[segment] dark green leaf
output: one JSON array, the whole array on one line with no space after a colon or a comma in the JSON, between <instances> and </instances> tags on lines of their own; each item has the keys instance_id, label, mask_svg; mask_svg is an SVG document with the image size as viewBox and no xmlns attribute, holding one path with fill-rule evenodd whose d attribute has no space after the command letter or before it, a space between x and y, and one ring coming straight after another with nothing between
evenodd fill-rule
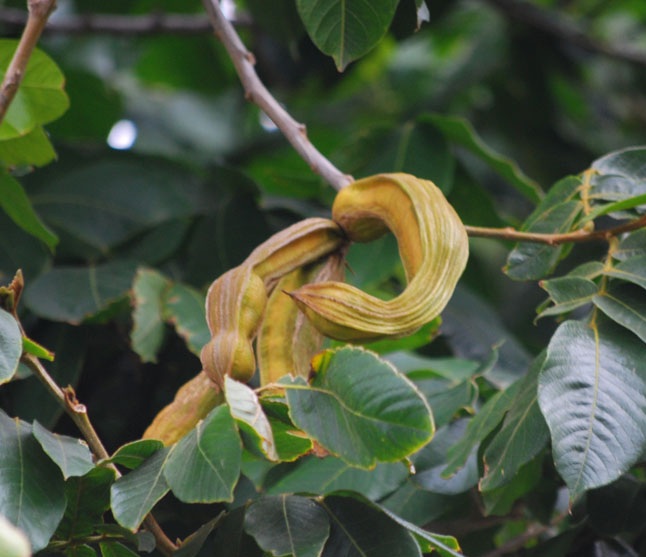
<instances>
[{"instance_id":1,"label":"dark green leaf","mask_svg":"<svg viewBox=\"0 0 646 557\"><path fill-rule=\"evenodd\" d=\"M625 327L639 337L642 341L646 343L646 296L643 290L637 287L630 285L619 285L609 289L593 298L593 303L615 322Z\"/></svg>"},{"instance_id":2,"label":"dark green leaf","mask_svg":"<svg viewBox=\"0 0 646 557\"><path fill-rule=\"evenodd\" d=\"M56 153L45 132L42 127L38 126L25 135L0 141L0 164L5 167L30 166L43 166L53 161L56 157Z\"/></svg>"},{"instance_id":3,"label":"dark green leaf","mask_svg":"<svg viewBox=\"0 0 646 557\"><path fill-rule=\"evenodd\" d=\"M64 514L65 506L64 481L58 468L43 451L40 445L32 435L31 426L17 419L13 420L0 410L0 487L0 515L4 515L8 520L23 531L29 539L33 552L45 548Z\"/></svg>"},{"instance_id":4,"label":"dark green leaf","mask_svg":"<svg viewBox=\"0 0 646 557\"><path fill-rule=\"evenodd\" d=\"M18 367L22 351L22 336L15 317L4 309L0 309L0 384L7 382L13 377Z\"/></svg>"},{"instance_id":5,"label":"dark green leaf","mask_svg":"<svg viewBox=\"0 0 646 557\"><path fill-rule=\"evenodd\" d=\"M173 557L196 557L202 548L208 537L224 518L225 513L224 511L208 522L204 524L196 531L182 540L182 543L178 550L174 552Z\"/></svg>"},{"instance_id":6,"label":"dark green leaf","mask_svg":"<svg viewBox=\"0 0 646 557\"><path fill-rule=\"evenodd\" d=\"M512 509L515 502L526 494L535 487L541 478L542 474L542 458L535 458L520 468L509 482L499 487L484 491L482 495L486 515L496 515L503 516L508 514Z\"/></svg>"},{"instance_id":7,"label":"dark green leaf","mask_svg":"<svg viewBox=\"0 0 646 557\"><path fill-rule=\"evenodd\" d=\"M94 466L92 455L86 443L78 439L63 435L52 433L35 421L33 424L33 434L43 449L60 469L65 479L75 476L82 476L89 472Z\"/></svg>"},{"instance_id":8,"label":"dark green leaf","mask_svg":"<svg viewBox=\"0 0 646 557\"><path fill-rule=\"evenodd\" d=\"M269 471L265 481L264 490L267 494L300 493L308 493L325 495L340 491L351 491L362 495L371 500L377 500L389 494L402 484L408 475L408 470L402 462L377 464L373 470L365 470L353 467L335 457L329 457L321 458L313 456L306 456L293 463L282 464Z\"/></svg>"},{"instance_id":9,"label":"dark green leaf","mask_svg":"<svg viewBox=\"0 0 646 557\"><path fill-rule=\"evenodd\" d=\"M40 219L34 210L30 201L23 189L20 183L4 171L0 170L0 206L15 223L21 228L33 236L41 240L52 250L58 242L58 238Z\"/></svg>"},{"instance_id":10,"label":"dark green leaf","mask_svg":"<svg viewBox=\"0 0 646 557\"><path fill-rule=\"evenodd\" d=\"M533 202L539 202L543 194L538 184L524 174L513 161L500 155L486 145L468 121L460 117L432 114L427 117L445 136L449 140L467 149L480 158L522 194Z\"/></svg>"},{"instance_id":11,"label":"dark green leaf","mask_svg":"<svg viewBox=\"0 0 646 557\"><path fill-rule=\"evenodd\" d=\"M185 502L199 502L232 501L234 488L239 478L242 448L235 423L227 405L220 405L213 410L205 420L201 422L175 446L164 466L164 476L176 497Z\"/></svg>"},{"instance_id":12,"label":"dark green leaf","mask_svg":"<svg viewBox=\"0 0 646 557\"><path fill-rule=\"evenodd\" d=\"M327 497L323 504L330 516L331 531L329 539L325 547L322 557L335 557L342 555L349 557L421 557L419 546L407 529L401 526L388 516L372 507L351 498L333 497Z\"/></svg>"},{"instance_id":13,"label":"dark green leaf","mask_svg":"<svg viewBox=\"0 0 646 557\"><path fill-rule=\"evenodd\" d=\"M589 514L589 519L594 530L604 535L613 536L619 535L624 532L638 531L646 525L646 516L642 511L646 502L646 485L635 478L630 476L624 476L617 481L607 486L588 492L586 499L586 509Z\"/></svg>"},{"instance_id":14,"label":"dark green leaf","mask_svg":"<svg viewBox=\"0 0 646 557\"><path fill-rule=\"evenodd\" d=\"M170 285L170 281L159 272L149 269L139 268L135 276L132 288L132 295L134 304L133 319L133 327L131 331L131 341L133 350L140 356L143 362L156 362L157 353L162 345L165 327L163 320L163 297Z\"/></svg>"},{"instance_id":15,"label":"dark green leaf","mask_svg":"<svg viewBox=\"0 0 646 557\"><path fill-rule=\"evenodd\" d=\"M399 517L418 525L424 525L453 511L463 508L467 503L466 495L454 496L444 495L426 491L413 483L411 478L393 493L381 502L385 507Z\"/></svg>"},{"instance_id":16,"label":"dark green leaf","mask_svg":"<svg viewBox=\"0 0 646 557\"><path fill-rule=\"evenodd\" d=\"M584 491L610 483L626 471L642 454L646 445L646 364L644 358L644 344L632 335L627 335L607 324L601 330L595 322L589 325L579 322L567 321L559 327L550 342L545 363L539 378L538 394L540 406L551 431L553 453L557 469L569 488L572 500L578 498Z\"/></svg>"},{"instance_id":17,"label":"dark green leaf","mask_svg":"<svg viewBox=\"0 0 646 557\"><path fill-rule=\"evenodd\" d=\"M121 446L108 461L130 469L135 469L156 452L163 448L163 442L153 439L141 439Z\"/></svg>"},{"instance_id":18,"label":"dark green leaf","mask_svg":"<svg viewBox=\"0 0 646 557\"><path fill-rule=\"evenodd\" d=\"M502 428L496 434L487 447L483 457L485 465L485 474L480 483L480 490L486 491L499 487L512 480L519 469L537 455L547 444L549 440L549 432L537 400L537 382L539 373L543 365L544 357L540 355L532 365L529 374L523 379L518 393L515 397L503 422Z\"/></svg>"},{"instance_id":19,"label":"dark green leaf","mask_svg":"<svg viewBox=\"0 0 646 557\"><path fill-rule=\"evenodd\" d=\"M612 251L612 255L614 258L622 261L629 258L646 255L646 228L642 228L627 235L622 239L617 248Z\"/></svg>"},{"instance_id":20,"label":"dark green leaf","mask_svg":"<svg viewBox=\"0 0 646 557\"><path fill-rule=\"evenodd\" d=\"M304 33L303 25L295 8L295 0L274 0L272 3L272 10L267 13L265 0L247 0L246 5L253 17L254 22L271 35L275 39L287 44L299 40Z\"/></svg>"},{"instance_id":21,"label":"dark green leaf","mask_svg":"<svg viewBox=\"0 0 646 557\"><path fill-rule=\"evenodd\" d=\"M115 260L109 263L79 267L56 268L41 275L25 289L24 303L36 314L46 318L76 324L104 309L125 295L129 290L137 268L134 262Z\"/></svg>"},{"instance_id":22,"label":"dark green leaf","mask_svg":"<svg viewBox=\"0 0 646 557\"><path fill-rule=\"evenodd\" d=\"M255 540L244 531L244 518L246 509L242 507L234 510L226 515L217 529L214 542L214 546L218 548L215 554L216 557L265 557L266 554L256 545Z\"/></svg>"},{"instance_id":23,"label":"dark green leaf","mask_svg":"<svg viewBox=\"0 0 646 557\"><path fill-rule=\"evenodd\" d=\"M97 554L94 548L85 544L80 545L75 545L68 548L66 552L65 557L97 557Z\"/></svg>"},{"instance_id":24,"label":"dark green leaf","mask_svg":"<svg viewBox=\"0 0 646 557\"><path fill-rule=\"evenodd\" d=\"M348 64L364 55L377 45L385 34L395 13L398 1L394 0L357 0L350 5L343 0L297 0L296 4L301 18L310 37L321 51L333 57L339 71L343 71Z\"/></svg>"},{"instance_id":25,"label":"dark green leaf","mask_svg":"<svg viewBox=\"0 0 646 557\"><path fill-rule=\"evenodd\" d=\"M134 552L128 548L124 545L118 542L101 542L99 545L101 551L102 557L138 557L138 554Z\"/></svg>"},{"instance_id":26,"label":"dark green leaf","mask_svg":"<svg viewBox=\"0 0 646 557\"><path fill-rule=\"evenodd\" d=\"M349 347L323 353L313 362L314 376L309 387L300 378L293 381L287 388L287 395L291 416L298 427L320 442L321 445L350 464L365 468L371 468L379 461L394 461L402 459L421 447L431 439L434 429L432 414L424 398L409 380L398 372L388 363L369 351Z\"/></svg>"},{"instance_id":27,"label":"dark green leaf","mask_svg":"<svg viewBox=\"0 0 646 557\"><path fill-rule=\"evenodd\" d=\"M133 531L137 529L156 503L170 490L162 471L170 453L169 449L165 448L157 452L132 472L118 479L111 487L111 504L112 512L117 522L123 526Z\"/></svg>"},{"instance_id":28,"label":"dark green leaf","mask_svg":"<svg viewBox=\"0 0 646 557\"><path fill-rule=\"evenodd\" d=\"M52 121L62 115L68 107L69 101L63 89L64 83L64 76L52 59L40 50L36 49L31 54L19 88L0 127L0 140L24 135L39 125ZM18 44L17 40L0 39L0 78L3 78Z\"/></svg>"},{"instance_id":29,"label":"dark green leaf","mask_svg":"<svg viewBox=\"0 0 646 557\"><path fill-rule=\"evenodd\" d=\"M0 280L4 283L11 281L17 269L21 269L28 285L34 277L41 273L51 258L51 252L42 242L21 229L0 209L0 228L2 232L2 240L0 244Z\"/></svg>"},{"instance_id":30,"label":"dark green leaf","mask_svg":"<svg viewBox=\"0 0 646 557\"><path fill-rule=\"evenodd\" d=\"M592 163L591 168L596 172L592 174L590 199L621 200L635 197L642 194L646 194L646 174L644 161L646 160L646 147L632 147L608 154Z\"/></svg>"},{"instance_id":31,"label":"dark green leaf","mask_svg":"<svg viewBox=\"0 0 646 557\"><path fill-rule=\"evenodd\" d=\"M638 285L646 289L646 254L625 259L615 266L607 270L604 270L604 274L616 278Z\"/></svg>"},{"instance_id":32,"label":"dark green leaf","mask_svg":"<svg viewBox=\"0 0 646 557\"><path fill-rule=\"evenodd\" d=\"M225 380L225 393L226 401L229 406L232 417L236 420L242 432L251 437L254 448L271 460L278 460L278 456L274 442L272 430L269 421L264 413L257 396L251 388L244 384L234 380L227 376Z\"/></svg>"},{"instance_id":33,"label":"dark green leaf","mask_svg":"<svg viewBox=\"0 0 646 557\"><path fill-rule=\"evenodd\" d=\"M598 293L599 287L592 281L586 278L574 276L567 276L543 281L539 283L542 288L547 291L554 303L554 305L540 312L540 317L565 313L592 302L593 297Z\"/></svg>"},{"instance_id":34,"label":"dark green leaf","mask_svg":"<svg viewBox=\"0 0 646 557\"><path fill-rule=\"evenodd\" d=\"M187 345L192 352L199 356L202 347L210 340L211 336L205 317L205 296L200 292L183 284L175 283L165 292L164 303L164 318L173 324L178 334L186 341Z\"/></svg>"},{"instance_id":35,"label":"dark green leaf","mask_svg":"<svg viewBox=\"0 0 646 557\"><path fill-rule=\"evenodd\" d=\"M329 519L324 509L312 499L297 496L280 495L276 496L263 497L253 502L247 510L245 518L245 530L254 537L261 548L275 556L290 555L294 557L318 557L321 553L324 544L328 538L330 527Z\"/></svg>"}]
</instances>

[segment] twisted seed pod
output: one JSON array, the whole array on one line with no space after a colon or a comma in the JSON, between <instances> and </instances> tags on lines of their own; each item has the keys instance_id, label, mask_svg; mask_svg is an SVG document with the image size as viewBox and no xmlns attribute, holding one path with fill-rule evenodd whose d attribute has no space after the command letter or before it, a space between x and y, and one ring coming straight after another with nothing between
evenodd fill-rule
<instances>
[{"instance_id":1,"label":"twisted seed pod","mask_svg":"<svg viewBox=\"0 0 646 557\"><path fill-rule=\"evenodd\" d=\"M306 284L332 280L344 280L344 256L340 253L330 255L323 263L316 263L296 269L280 279L268 300L262 325L259 332L256 348L261 386L273 383L286 374L292 374L308 377L311 356L322 347L323 336L302 313L287 293Z\"/></svg>"},{"instance_id":2,"label":"twisted seed pod","mask_svg":"<svg viewBox=\"0 0 646 557\"><path fill-rule=\"evenodd\" d=\"M203 370L218 386L223 387L225 375L230 375L235 379L246 382L251 379L257 367L252 343L264 316L268 294L280 277L339 249L345 240L337 224L328 219L312 218L297 223L273 236L255 249L241 265L228 271L211 284L206 299L206 318L212 337L200 352Z\"/></svg>"},{"instance_id":3,"label":"twisted seed pod","mask_svg":"<svg viewBox=\"0 0 646 557\"><path fill-rule=\"evenodd\" d=\"M342 228L351 241L365 242L375 239L390 229L396 237L408 284L400 295L388 301L380 300L350 285L339 282L327 282L305 285L290 294L298 306L324 335L340 340L355 341L374 340L388 336L402 336L413 332L436 317L447 304L464 269L468 256L468 238L461 221L442 193L432 182L401 173L378 175L357 181L340 191L333 205L333 218Z\"/></svg>"}]
</instances>

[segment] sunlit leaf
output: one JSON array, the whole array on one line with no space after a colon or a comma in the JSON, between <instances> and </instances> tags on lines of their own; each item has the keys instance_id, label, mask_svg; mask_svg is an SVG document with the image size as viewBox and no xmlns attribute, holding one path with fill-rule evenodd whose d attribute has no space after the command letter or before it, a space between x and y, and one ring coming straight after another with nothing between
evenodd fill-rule
<instances>
[{"instance_id":1,"label":"sunlit leaf","mask_svg":"<svg viewBox=\"0 0 646 557\"><path fill-rule=\"evenodd\" d=\"M56 153L47 135L41 126L37 126L27 134L22 136L4 140L0 140L0 163L4 166L9 168L19 166L43 166L53 161L56 157Z\"/></svg>"}]
</instances>

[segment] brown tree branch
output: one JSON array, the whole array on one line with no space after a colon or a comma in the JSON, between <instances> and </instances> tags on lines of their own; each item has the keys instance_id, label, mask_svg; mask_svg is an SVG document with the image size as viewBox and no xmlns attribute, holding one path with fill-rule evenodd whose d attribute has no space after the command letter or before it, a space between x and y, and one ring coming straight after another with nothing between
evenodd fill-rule
<instances>
[{"instance_id":1,"label":"brown tree branch","mask_svg":"<svg viewBox=\"0 0 646 557\"><path fill-rule=\"evenodd\" d=\"M271 94L260 80L254 68L255 60L252 53L247 50L231 23L224 17L217 0L202 0L216 35L225 47L234 65L245 91L245 97L251 102L257 105L276 125L298 153L310 167L314 173L319 175L333 187L339 190L353 181L352 177L343 173L337 168L323 155L316 148L309 140L307 136L305 125L296 121L292 117Z\"/></svg>"},{"instance_id":2,"label":"brown tree branch","mask_svg":"<svg viewBox=\"0 0 646 557\"><path fill-rule=\"evenodd\" d=\"M642 49L638 49L626 44L611 44L591 36L574 23L535 4L524 0L484 0L509 19L537 29L551 36L556 39L576 46L588 52L600 54L615 59L629 62L637 65L646 67L646 52Z\"/></svg>"},{"instance_id":3,"label":"brown tree branch","mask_svg":"<svg viewBox=\"0 0 646 557\"><path fill-rule=\"evenodd\" d=\"M480 227L465 225L468 236L477 237L492 238L520 242L540 243L555 246L567 243L581 243L591 241L606 241L620 234L646 227L646 215L637 219L610 229L586 231L585 229L580 229L572 232L557 234L537 233L518 231L511 227L501 228L494 228Z\"/></svg>"},{"instance_id":4,"label":"brown tree branch","mask_svg":"<svg viewBox=\"0 0 646 557\"><path fill-rule=\"evenodd\" d=\"M51 13L55 8L57 0L28 0L29 15L21 38L0 87L0 124L4 119L6 113L18 90L24 75L27 64Z\"/></svg>"}]
</instances>

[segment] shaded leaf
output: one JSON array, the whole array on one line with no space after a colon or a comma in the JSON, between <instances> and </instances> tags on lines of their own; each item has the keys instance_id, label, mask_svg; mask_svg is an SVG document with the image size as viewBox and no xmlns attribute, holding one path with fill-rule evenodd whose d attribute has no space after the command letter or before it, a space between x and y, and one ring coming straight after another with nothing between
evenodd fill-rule
<instances>
[{"instance_id":1,"label":"shaded leaf","mask_svg":"<svg viewBox=\"0 0 646 557\"><path fill-rule=\"evenodd\" d=\"M498 487L482 492L482 499L486 515L496 515L503 516L508 514L512 509L515 502L525 495L537 485L542 476L542 458L535 458L521 467L520 467L507 483Z\"/></svg>"},{"instance_id":2,"label":"shaded leaf","mask_svg":"<svg viewBox=\"0 0 646 557\"><path fill-rule=\"evenodd\" d=\"M289 411L288 407L285 403L265 398L262 401L263 408L269 420L272 429L275 446L281 462L287 462L292 461L309 452L312 447L312 441L301 431L293 424L289 416Z\"/></svg>"},{"instance_id":3,"label":"shaded leaf","mask_svg":"<svg viewBox=\"0 0 646 557\"><path fill-rule=\"evenodd\" d=\"M290 555L294 557L318 557L329 535L330 527L328 515L322 507L311 499L303 497L286 495L279 495L270 497L263 497L253 502L247 510L244 523L246 531L255 538L261 548L275 556Z\"/></svg>"},{"instance_id":4,"label":"shaded leaf","mask_svg":"<svg viewBox=\"0 0 646 557\"><path fill-rule=\"evenodd\" d=\"M164 476L176 497L182 501L194 503L199 502L232 501L234 488L239 477L242 447L235 423L227 405L221 405L216 408L175 446L164 465Z\"/></svg>"},{"instance_id":5,"label":"shaded leaf","mask_svg":"<svg viewBox=\"0 0 646 557\"><path fill-rule=\"evenodd\" d=\"M322 504L330 516L331 533L321 557L335 557L342 555L349 557L421 557L419 546L407 529L399 525L390 517L369 505L350 498L334 497L327 497Z\"/></svg>"},{"instance_id":6,"label":"shaded leaf","mask_svg":"<svg viewBox=\"0 0 646 557\"><path fill-rule=\"evenodd\" d=\"M625 259L610 269L605 270L604 274L615 278L619 278L623 280L640 286L646 289L646 254Z\"/></svg>"},{"instance_id":7,"label":"shaded leaf","mask_svg":"<svg viewBox=\"0 0 646 557\"><path fill-rule=\"evenodd\" d=\"M169 457L170 449L164 448L155 453L135 470L119 478L111 487L111 506L113 515L119 524L133 531L137 529L153 507L170 489L162 471L164 465Z\"/></svg>"},{"instance_id":8,"label":"shaded leaf","mask_svg":"<svg viewBox=\"0 0 646 557\"><path fill-rule=\"evenodd\" d=\"M108 461L130 469L135 469L141 465L144 461L150 457L165 446L161 441L154 439L143 439L124 444L112 456Z\"/></svg>"},{"instance_id":9,"label":"shaded leaf","mask_svg":"<svg viewBox=\"0 0 646 557\"><path fill-rule=\"evenodd\" d=\"M468 503L464 495L453 496L435 493L423 490L410 479L380 503L390 511L393 512L396 516L418 525L424 525L447 514L464 508Z\"/></svg>"},{"instance_id":10,"label":"shaded leaf","mask_svg":"<svg viewBox=\"0 0 646 557\"><path fill-rule=\"evenodd\" d=\"M279 460L274 443L272 430L269 421L264 413L256 394L252 388L227 376L225 376L225 393L226 401L229 406L232 417L237 421L241 431L252 438L254 447L271 460Z\"/></svg>"},{"instance_id":11,"label":"shaded leaf","mask_svg":"<svg viewBox=\"0 0 646 557\"><path fill-rule=\"evenodd\" d=\"M135 262L114 260L109 263L79 267L56 268L41 275L25 289L24 302L35 314L49 319L77 324L104 309L119 299L124 297L130 288L136 269Z\"/></svg>"},{"instance_id":12,"label":"shaded leaf","mask_svg":"<svg viewBox=\"0 0 646 557\"><path fill-rule=\"evenodd\" d=\"M539 356L532 365L528 374L523 380L505 418L501 429L497 433L486 448L483 458L485 465L485 474L480 483L480 490L487 491L496 488L510 481L521 467L532 459L547 445L549 438L549 432L539 406L537 398L537 382L544 360L544 356Z\"/></svg>"},{"instance_id":13,"label":"shaded leaf","mask_svg":"<svg viewBox=\"0 0 646 557\"><path fill-rule=\"evenodd\" d=\"M0 169L0 206L13 221L17 225L26 232L44 242L51 250L55 247L58 242L58 238L56 234L49 229L41 220L35 211L21 184L6 172Z\"/></svg>"},{"instance_id":14,"label":"shaded leaf","mask_svg":"<svg viewBox=\"0 0 646 557\"><path fill-rule=\"evenodd\" d=\"M394 0L356 0L351 4L341 0L296 0L298 11L308 33L312 40L321 51L332 56L339 71L343 71L348 64L370 51L381 39L385 34L395 13L398 1Z\"/></svg>"},{"instance_id":15,"label":"shaded leaf","mask_svg":"<svg viewBox=\"0 0 646 557\"><path fill-rule=\"evenodd\" d=\"M621 240L618 247L612 251L611 255L616 259L621 260L646 255L646 228L642 228L627 235Z\"/></svg>"},{"instance_id":16,"label":"shaded leaf","mask_svg":"<svg viewBox=\"0 0 646 557\"><path fill-rule=\"evenodd\" d=\"M646 296L643 290L629 285L618 285L607 290L594 297L593 301L595 305L614 321L625 327L639 337L642 341L646 343Z\"/></svg>"},{"instance_id":17,"label":"shaded leaf","mask_svg":"<svg viewBox=\"0 0 646 557\"><path fill-rule=\"evenodd\" d=\"M190 351L199 356L202 347L210 340L211 336L205 317L205 298L204 294L184 284L174 283L165 291L164 300L164 319L172 323L180 337L184 339Z\"/></svg>"},{"instance_id":18,"label":"shaded leaf","mask_svg":"<svg viewBox=\"0 0 646 557\"><path fill-rule=\"evenodd\" d=\"M65 479L75 476L82 476L89 472L94 466L92 455L86 443L78 439L63 435L52 433L35 421L32 426L34 436L40 444L43 449L60 469Z\"/></svg>"},{"instance_id":19,"label":"shaded leaf","mask_svg":"<svg viewBox=\"0 0 646 557\"><path fill-rule=\"evenodd\" d=\"M16 320L12 314L0 308L0 384L7 382L13 377L18 367L22 351L22 340L21 333Z\"/></svg>"},{"instance_id":20,"label":"shaded leaf","mask_svg":"<svg viewBox=\"0 0 646 557\"><path fill-rule=\"evenodd\" d=\"M424 398L409 380L394 369L389 363L362 349L349 347L323 353L313 360L314 376L309 387L301 378L294 379L287 389L287 397L293 422L301 429L317 440L324 447L350 464L365 468L371 468L379 461L394 461L404 458L431 440L434 429L432 414Z\"/></svg>"},{"instance_id":21,"label":"shaded leaf","mask_svg":"<svg viewBox=\"0 0 646 557\"><path fill-rule=\"evenodd\" d=\"M128 548L124 545L118 542L101 542L99 545L101 551L102 557L138 557L138 554Z\"/></svg>"},{"instance_id":22,"label":"shaded leaf","mask_svg":"<svg viewBox=\"0 0 646 557\"><path fill-rule=\"evenodd\" d=\"M173 557L194 557L198 555L208 537L219 524L225 515L224 511L208 522L204 524L196 531L182 540L180 547L173 553Z\"/></svg>"},{"instance_id":23,"label":"shaded leaf","mask_svg":"<svg viewBox=\"0 0 646 557\"><path fill-rule=\"evenodd\" d=\"M642 454L646 445L646 366L644 358L644 344L632 336L623 334L607 323L602 330L595 322L589 325L579 322L567 321L559 327L550 342L545 363L539 378L539 403L551 432L553 453L557 469L569 488L571 499L577 499L584 491L610 483L626 471Z\"/></svg>"},{"instance_id":24,"label":"shaded leaf","mask_svg":"<svg viewBox=\"0 0 646 557\"><path fill-rule=\"evenodd\" d=\"M622 200L646 194L646 173L645 169L646 153L646 147L632 147L610 153L593 162L591 168L596 171L591 178L590 198L594 199L615 200Z\"/></svg>"},{"instance_id":25,"label":"shaded leaf","mask_svg":"<svg viewBox=\"0 0 646 557\"><path fill-rule=\"evenodd\" d=\"M170 281L159 272L149 269L137 269L132 288L132 295L134 304L133 319L133 325L130 336L133 350L140 356L143 362L156 362L157 353L162 345L165 327L162 319L163 311L163 305L162 301L165 291L170 287Z\"/></svg>"},{"instance_id":26,"label":"shaded leaf","mask_svg":"<svg viewBox=\"0 0 646 557\"><path fill-rule=\"evenodd\" d=\"M17 419L13 420L0 410L0 488L0 515L4 515L10 522L22 530L28 538L34 553L46 547L64 514L65 508L64 481L58 468L44 452L32 434L30 425Z\"/></svg>"},{"instance_id":27,"label":"shaded leaf","mask_svg":"<svg viewBox=\"0 0 646 557\"><path fill-rule=\"evenodd\" d=\"M543 281L538 284L547 291L554 303L555 304L540 312L540 317L565 313L592 302L593 297L598 293L599 287L593 281L583 277L573 276L567 276Z\"/></svg>"}]
</instances>

